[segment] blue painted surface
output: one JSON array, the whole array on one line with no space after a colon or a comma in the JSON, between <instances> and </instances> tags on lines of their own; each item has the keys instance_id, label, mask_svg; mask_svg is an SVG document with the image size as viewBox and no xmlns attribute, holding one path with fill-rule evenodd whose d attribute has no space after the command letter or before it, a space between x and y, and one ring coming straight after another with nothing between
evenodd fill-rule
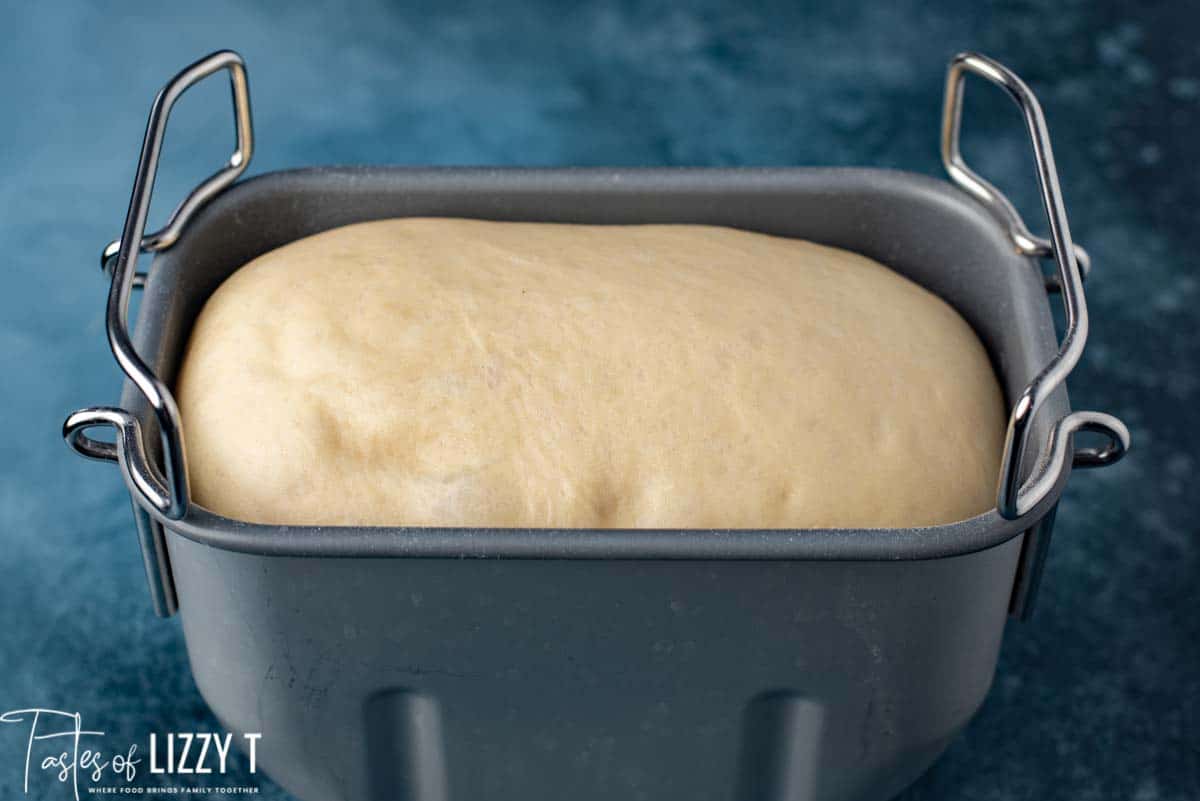
<instances>
[{"instance_id":1,"label":"blue painted surface","mask_svg":"<svg viewBox=\"0 0 1200 801\"><path fill-rule=\"evenodd\" d=\"M232 46L249 60L259 147L252 172L321 163L505 164L870 164L938 174L936 140L943 66L953 51L972 47L1002 59L1029 80L1046 105L1076 239L1092 251L1097 271L1088 291L1094 323L1086 360L1070 381L1076 406L1116 412L1133 428L1136 451L1117 468L1075 476L1064 500L1037 615L1031 624L1011 624L992 695L970 729L904 799L1097 799L1182 800L1200 797L1200 533L1195 514L1200 385L1197 167L1200 118L1200 16L1184 4L894 2L883 4L616 3L565 4L524 0L508 4L352 4L329 12L282 3L137 4L31 3L8 8L0 35L4 121L0 137L0 250L6 258L0 304L0 399L6 425L0 440L0 711L32 705L79 711L114 742L143 742L150 731L215 729L189 675L178 622L152 619L125 494L115 470L70 456L59 439L60 420L73 408L117 399L117 372L104 343L98 249L119 230L149 101L159 85L181 65L213 49ZM213 83L186 97L169 133L156 217L223 158L232 145L226 88ZM1015 112L997 91L975 84L968 102L966 154L1037 219L1030 160ZM0 725L0 798L21 798L21 738ZM267 800L287 797L267 781L241 772L219 783L259 786Z\"/></svg>"}]
</instances>

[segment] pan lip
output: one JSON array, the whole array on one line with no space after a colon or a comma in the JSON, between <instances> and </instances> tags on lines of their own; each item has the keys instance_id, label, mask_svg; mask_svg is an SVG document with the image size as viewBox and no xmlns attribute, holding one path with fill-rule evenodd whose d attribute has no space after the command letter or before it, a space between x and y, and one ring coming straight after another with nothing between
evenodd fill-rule
<instances>
[{"instance_id":1,"label":"pan lip","mask_svg":"<svg viewBox=\"0 0 1200 801\"><path fill-rule=\"evenodd\" d=\"M597 529L376 526L297 526L254 523L223 517L193 502L182 520L167 519L153 507L145 510L166 529L193 542L228 551L279 557L624 560L910 561L961 556L1001 545L1031 528L1055 506L1071 472L1067 463L1044 501L1019 519L1005 520L994 508L966 520L936 526L860 529ZM365 191L383 190L398 177L441 189L574 194L636 194L687 191L759 192L809 190L836 182L837 188L919 195L926 201L944 204L986 226L1002 242L1006 236L1000 220L949 182L913 172L873 167L690 167L392 166L349 165L305 167L262 173L237 182L198 213L193 229L206 218L219 216L258 192L272 192L278 185L346 180ZM142 350L157 336L157 328L139 319L135 336ZM1065 392L1060 403L1047 403L1046 413L1067 413ZM124 404L141 408L137 394L127 383ZM147 291L150 296L160 270L151 269ZM173 251L167 251L156 258L171 261ZM142 317L151 304L143 301Z\"/></svg>"},{"instance_id":2,"label":"pan lip","mask_svg":"<svg viewBox=\"0 0 1200 801\"><path fill-rule=\"evenodd\" d=\"M857 181L870 182L875 188L888 183L887 189L916 189L935 192L958 207L959 211L995 223L997 236L1006 242L1009 237L1000 220L960 188L939 177L898 168L861 166L795 166L791 165L693 166L641 166L635 165L543 166L499 165L334 164L293 167L251 174L236 182L197 213L197 218L218 212L220 206L241 201L240 195L269 190L273 184L289 181L327 180L336 176L367 185L376 180L391 180L397 176L435 181L448 190L459 183L475 188L481 181L506 190L631 193L662 193L666 190L720 188L726 191L790 190L832 177L850 183ZM169 256L169 249L159 257Z\"/></svg>"},{"instance_id":3,"label":"pan lip","mask_svg":"<svg viewBox=\"0 0 1200 801\"><path fill-rule=\"evenodd\" d=\"M963 556L1002 545L1034 526L1055 502L1066 479L1065 470L1057 489L1045 503L1018 520L1004 520L994 509L963 521L927 527L860 529L601 529L378 526L304 526L252 523L223 517L193 503L184 519L170 521L155 510L146 510L169 531L196 543L226 551L275 557L495 559L649 561L843 561L866 562L915 561Z\"/></svg>"}]
</instances>

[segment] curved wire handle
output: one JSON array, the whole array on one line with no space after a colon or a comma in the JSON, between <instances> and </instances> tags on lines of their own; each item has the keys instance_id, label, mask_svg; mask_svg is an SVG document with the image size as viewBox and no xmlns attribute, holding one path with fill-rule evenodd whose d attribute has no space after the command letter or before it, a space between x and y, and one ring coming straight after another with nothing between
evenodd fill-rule
<instances>
[{"instance_id":1,"label":"curved wire handle","mask_svg":"<svg viewBox=\"0 0 1200 801\"><path fill-rule=\"evenodd\" d=\"M1050 258L1055 256L1055 242L1032 234L1015 208L1003 193L968 167L962 158L960 146L963 71L967 70L984 77L1008 90L1026 115L1040 168L1042 164L1039 152L1039 134L1031 120L1031 114L1037 119L1040 132L1044 137L1044 152L1050 154L1049 140L1040 105L1027 85L1017 76L1001 64L985 56L975 53L961 53L952 60L947 80L941 147L944 166L953 181L998 215L1008 228L1010 236L1018 253L1031 258ZM1089 276L1091 268L1090 256L1083 247L1072 243L1072 249L1083 280ZM1063 289L1061 277L1057 275L1046 275L1045 282L1048 290L1058 292ZM1057 195L1057 176L1051 155L1049 167Z\"/></svg>"},{"instance_id":2,"label":"curved wire handle","mask_svg":"<svg viewBox=\"0 0 1200 801\"><path fill-rule=\"evenodd\" d=\"M190 499L179 411L168 388L136 353L129 335L128 310L131 291L137 281L136 263L140 251L158 252L173 245L194 213L244 173L252 155L253 141L248 88L244 63L239 54L226 50L209 55L184 69L159 92L152 106L135 177L130 204L120 240L106 247L103 262L113 275L106 310L106 330L112 352L123 371L140 390L156 414L162 438L165 476L161 476L146 457L139 424L128 412L106 406L80 410L64 422L63 433L68 444L85 457L117 461L144 500L168 518L177 519L185 515ZM188 88L218 71L229 70L235 114L237 146L228 163L195 188L173 212L165 227L148 235L144 233L167 123L174 104ZM117 439L113 444L88 437L87 429L104 425L117 429Z\"/></svg>"},{"instance_id":3,"label":"curved wire handle","mask_svg":"<svg viewBox=\"0 0 1200 801\"><path fill-rule=\"evenodd\" d=\"M1069 457L1077 467L1105 466L1121 459L1129 444L1129 434L1124 424L1113 416L1097 412L1075 412L1058 421L1051 433L1047 459L1023 487L1020 482L1020 468L1028 445L1031 423L1040 405L1063 383L1082 355L1088 332L1088 317L1080 264L1088 264L1087 255L1072 242L1044 114L1034 94L1018 76L994 60L975 53L962 53L953 58L947 72L941 146L944 165L952 180L1006 220L1017 252L1036 257L1053 256L1058 268L1054 286L1062 292L1067 326L1056 356L1029 383L1013 408L1007 431L997 502L999 514L1012 520L1030 511L1052 491L1055 480ZM1005 89L1021 109L1033 146L1040 192L1049 222L1050 239L1032 236L1011 203L993 186L970 169L963 160L959 145L964 83L967 72L978 75ZM1108 442L1100 448L1087 448L1068 453L1073 433L1085 430L1107 436Z\"/></svg>"}]
</instances>

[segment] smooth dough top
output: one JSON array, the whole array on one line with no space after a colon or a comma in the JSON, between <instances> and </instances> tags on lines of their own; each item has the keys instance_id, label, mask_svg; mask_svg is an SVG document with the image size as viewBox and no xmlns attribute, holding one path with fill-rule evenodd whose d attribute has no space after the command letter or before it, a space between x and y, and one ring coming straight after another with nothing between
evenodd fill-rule
<instances>
[{"instance_id":1,"label":"smooth dough top","mask_svg":"<svg viewBox=\"0 0 1200 801\"><path fill-rule=\"evenodd\" d=\"M985 350L964 320L939 298L876 262L849 252L796 240L719 227L691 225L598 226L413 218L355 224L299 240L252 260L217 289L197 320L177 382L194 501L216 513L250 522L308 525L695 528L907 527L960 521L993 507L1006 420L1002 394Z\"/></svg>"}]
</instances>

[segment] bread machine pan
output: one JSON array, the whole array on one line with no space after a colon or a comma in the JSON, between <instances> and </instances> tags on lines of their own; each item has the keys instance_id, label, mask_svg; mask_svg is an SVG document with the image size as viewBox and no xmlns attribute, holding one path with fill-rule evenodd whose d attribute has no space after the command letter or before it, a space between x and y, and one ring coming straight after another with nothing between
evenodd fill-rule
<instances>
[{"instance_id":1,"label":"bread machine pan","mask_svg":"<svg viewBox=\"0 0 1200 801\"><path fill-rule=\"evenodd\" d=\"M1072 467L1111 464L1129 444L1125 426L1105 413L1070 412L1063 381L1081 355L1086 336L1085 253L1071 241L1043 116L1029 88L1004 67L975 53L956 56L948 72L942 151L952 183L906 173L869 169L508 169L316 168L274 173L239 182L253 148L246 73L240 56L224 50L190 66L162 90L153 107L122 238L105 249L108 336L127 380L121 405L76 411L63 425L67 443L86 456L118 462L131 494L155 609L161 616L180 611L194 680L220 722L233 732L262 732L257 759L267 773L303 800L706 799L882 800L892 797L922 773L972 717L990 687L1006 618L1030 609L1057 502ZM548 530L267 526L223 518L189 501L182 430L170 389L192 323L212 291L242 264L289 241L348 223L407 215L588 223L705 223L798 237L858 252L888 265L950 302L977 331L990 354L1012 409L995 510L948 526L884 530ZM186 87L223 69L231 75L239 146L231 161L192 193L162 230L145 235L146 215L169 109ZM1031 235L1004 197L966 166L957 150L962 90L968 72L1001 85L1018 102L1032 139L1051 238ZM1067 324L1060 343L1051 317L1050 293L1061 293ZM145 287L134 334L127 325L130 293ZM1083 429L1101 434L1099 447L1077 447L1072 435ZM147 274L136 271L139 251L158 254ZM91 438L90 428L114 427L115 441Z\"/></svg>"}]
</instances>

